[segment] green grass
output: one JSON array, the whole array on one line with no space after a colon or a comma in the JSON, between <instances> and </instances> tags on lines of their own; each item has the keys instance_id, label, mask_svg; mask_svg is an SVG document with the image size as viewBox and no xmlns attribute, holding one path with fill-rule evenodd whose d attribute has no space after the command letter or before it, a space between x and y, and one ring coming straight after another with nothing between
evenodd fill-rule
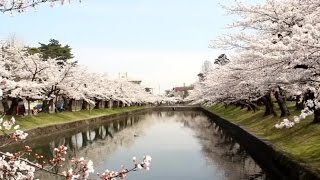
<instances>
[{"instance_id":1,"label":"green grass","mask_svg":"<svg viewBox=\"0 0 320 180\"><path fill-rule=\"evenodd\" d=\"M40 113L37 115L28 116L22 117L16 117L17 123L23 130L27 130L35 128L48 126L51 125L67 123L77 121L104 116L121 113L128 112L136 110L142 109L145 107L126 107L126 108L104 109L84 110L76 112L64 112L51 114L45 113ZM11 117L7 117L5 118L9 118Z\"/></svg>"},{"instance_id":2,"label":"green grass","mask_svg":"<svg viewBox=\"0 0 320 180\"><path fill-rule=\"evenodd\" d=\"M273 144L276 150L280 151L288 156L292 159L320 173L320 124L312 124L313 116L310 116L296 125L290 129L284 129L280 130L275 128L274 125L282 120L284 118L269 116L263 117L264 112L264 108L262 108L258 111L254 113L254 112L239 108L230 106L231 107L220 106L219 105L215 106L206 108L215 114L240 126L247 131L256 136L264 140ZM295 110L294 104L290 103L289 105L289 109L292 115L289 119L292 120L293 115L299 115L300 111Z\"/></svg>"}]
</instances>

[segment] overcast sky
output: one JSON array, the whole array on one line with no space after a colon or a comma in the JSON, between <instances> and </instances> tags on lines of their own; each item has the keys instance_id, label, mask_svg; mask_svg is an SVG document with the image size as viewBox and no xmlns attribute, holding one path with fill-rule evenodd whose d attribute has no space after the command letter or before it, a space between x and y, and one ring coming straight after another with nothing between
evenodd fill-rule
<instances>
[{"instance_id":1,"label":"overcast sky","mask_svg":"<svg viewBox=\"0 0 320 180\"><path fill-rule=\"evenodd\" d=\"M12 17L8 14L0 14L2 25L0 29L0 37L4 38L14 35L29 45L36 46L38 42L46 43L51 38L57 39L63 44L71 45L76 60L81 64L87 66L89 70L105 73L115 77L120 73L127 73L132 79L141 79L144 86L153 87L157 93L167 89L177 86L188 85L195 81L204 61L209 58L213 59L224 52L207 48L210 41L225 31L224 27L232 19L226 15L218 3L228 4L229 0L220 1L216 0L87 0L80 3L74 0L71 4L52 8L45 6L38 7L36 11L29 8L29 12L22 14L16 14Z\"/></svg>"}]
</instances>

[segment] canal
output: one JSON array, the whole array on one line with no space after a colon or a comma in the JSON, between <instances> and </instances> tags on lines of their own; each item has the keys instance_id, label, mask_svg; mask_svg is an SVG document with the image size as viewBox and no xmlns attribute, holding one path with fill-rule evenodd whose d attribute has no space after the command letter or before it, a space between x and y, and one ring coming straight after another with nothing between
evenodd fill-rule
<instances>
[{"instance_id":1,"label":"canal","mask_svg":"<svg viewBox=\"0 0 320 180\"><path fill-rule=\"evenodd\" d=\"M74 157L84 157L93 161L96 172L102 173L105 169L114 170L120 170L121 165L125 165L129 168L132 167L132 157L135 156L139 159L142 159L143 155L152 155L151 171L139 171L130 173L127 179L132 180L169 180L173 179L194 180L236 180L259 179L263 180L267 178L263 171L238 143L226 134L206 116L201 111L151 111L119 118L105 124L98 124L93 127L86 127L49 136L30 139L24 144L17 144L7 147L3 150L11 151L16 151L26 145L32 146L35 152L44 155L47 160L52 158L52 154L53 148L63 144L68 147L67 159ZM47 180L60 178L38 173L38 178ZM96 179L97 175L92 175L91 178Z\"/></svg>"}]
</instances>

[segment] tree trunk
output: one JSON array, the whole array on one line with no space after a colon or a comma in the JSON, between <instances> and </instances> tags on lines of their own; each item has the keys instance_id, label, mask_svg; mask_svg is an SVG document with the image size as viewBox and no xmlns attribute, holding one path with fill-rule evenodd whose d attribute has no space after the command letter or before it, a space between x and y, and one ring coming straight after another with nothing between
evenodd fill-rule
<instances>
[{"instance_id":1,"label":"tree trunk","mask_svg":"<svg viewBox=\"0 0 320 180\"><path fill-rule=\"evenodd\" d=\"M297 110L302 110L304 108L304 104L303 100L299 100L301 99L301 95L297 95L299 96L296 96L296 105L295 106Z\"/></svg>"},{"instance_id":2,"label":"tree trunk","mask_svg":"<svg viewBox=\"0 0 320 180\"><path fill-rule=\"evenodd\" d=\"M257 112L255 111L259 110L259 108L255 103L249 102L249 104L248 104L253 111L253 112Z\"/></svg>"},{"instance_id":3,"label":"tree trunk","mask_svg":"<svg viewBox=\"0 0 320 180\"><path fill-rule=\"evenodd\" d=\"M84 100L83 99L82 110L89 110L88 107L88 102Z\"/></svg>"},{"instance_id":4,"label":"tree trunk","mask_svg":"<svg viewBox=\"0 0 320 180\"><path fill-rule=\"evenodd\" d=\"M248 111L253 111L252 107L248 104L246 104L247 110Z\"/></svg>"},{"instance_id":5,"label":"tree trunk","mask_svg":"<svg viewBox=\"0 0 320 180\"><path fill-rule=\"evenodd\" d=\"M42 112L50 113L49 112L49 107L50 105L48 100L44 100L43 103L42 108Z\"/></svg>"},{"instance_id":6,"label":"tree trunk","mask_svg":"<svg viewBox=\"0 0 320 180\"><path fill-rule=\"evenodd\" d=\"M58 101L58 97L57 94L56 94L54 102L55 108L54 112L55 111L57 114L59 112L58 107L58 103L57 105Z\"/></svg>"},{"instance_id":7,"label":"tree trunk","mask_svg":"<svg viewBox=\"0 0 320 180\"><path fill-rule=\"evenodd\" d=\"M27 99L28 105L28 115L31 115L30 100L28 99Z\"/></svg>"},{"instance_id":8,"label":"tree trunk","mask_svg":"<svg viewBox=\"0 0 320 180\"><path fill-rule=\"evenodd\" d=\"M263 104L262 98L259 98L256 102L257 107L258 106L262 106Z\"/></svg>"},{"instance_id":9,"label":"tree trunk","mask_svg":"<svg viewBox=\"0 0 320 180\"><path fill-rule=\"evenodd\" d=\"M290 113L288 109L286 104L286 100L283 90L279 88L279 89L280 90L275 92L275 97L279 106L281 113L280 117L287 117L291 114Z\"/></svg>"},{"instance_id":10,"label":"tree trunk","mask_svg":"<svg viewBox=\"0 0 320 180\"><path fill-rule=\"evenodd\" d=\"M68 111L72 112L73 111L72 106L73 108L73 99L70 99L67 107Z\"/></svg>"},{"instance_id":11,"label":"tree trunk","mask_svg":"<svg viewBox=\"0 0 320 180\"><path fill-rule=\"evenodd\" d=\"M111 108L109 107L110 105L110 101L106 101L105 104L105 108Z\"/></svg>"},{"instance_id":12,"label":"tree trunk","mask_svg":"<svg viewBox=\"0 0 320 180\"><path fill-rule=\"evenodd\" d=\"M101 101L102 100L97 100L95 101L95 105L94 109L100 109Z\"/></svg>"},{"instance_id":13,"label":"tree trunk","mask_svg":"<svg viewBox=\"0 0 320 180\"><path fill-rule=\"evenodd\" d=\"M3 99L1 100L3 108L4 108L4 111L5 113L9 111L8 99L6 98L7 99Z\"/></svg>"},{"instance_id":14,"label":"tree trunk","mask_svg":"<svg viewBox=\"0 0 320 180\"><path fill-rule=\"evenodd\" d=\"M240 106L240 109L244 109L245 105L243 103L239 102Z\"/></svg>"},{"instance_id":15,"label":"tree trunk","mask_svg":"<svg viewBox=\"0 0 320 180\"><path fill-rule=\"evenodd\" d=\"M48 113L50 112L50 106L52 106L54 102L54 100L52 99L50 100L44 100L43 102L42 111Z\"/></svg>"},{"instance_id":16,"label":"tree trunk","mask_svg":"<svg viewBox=\"0 0 320 180\"><path fill-rule=\"evenodd\" d=\"M14 115L12 116L17 115L18 100L20 99L16 98L13 98L12 99L11 98L12 102L10 107L6 113L8 115Z\"/></svg>"},{"instance_id":17,"label":"tree trunk","mask_svg":"<svg viewBox=\"0 0 320 180\"><path fill-rule=\"evenodd\" d=\"M57 107L54 107L54 110L53 107L54 103L54 99L51 99L49 102L49 114L50 112L50 106L52 110L53 108L53 113L54 111L55 113L55 109Z\"/></svg>"},{"instance_id":18,"label":"tree trunk","mask_svg":"<svg viewBox=\"0 0 320 180\"><path fill-rule=\"evenodd\" d=\"M113 101L113 108L117 108L118 101Z\"/></svg>"},{"instance_id":19,"label":"tree trunk","mask_svg":"<svg viewBox=\"0 0 320 180\"><path fill-rule=\"evenodd\" d=\"M276 111L275 113L271 97L271 92L269 92L264 96L262 98L263 102L265 106L265 111L264 116L266 116L271 115L276 116Z\"/></svg>"},{"instance_id":20,"label":"tree trunk","mask_svg":"<svg viewBox=\"0 0 320 180\"><path fill-rule=\"evenodd\" d=\"M49 102L48 100L44 100L42 106L42 112L47 112L48 114L49 110L49 104L48 106Z\"/></svg>"},{"instance_id":21,"label":"tree trunk","mask_svg":"<svg viewBox=\"0 0 320 180\"><path fill-rule=\"evenodd\" d=\"M313 122L316 123L320 123L320 109L316 109L314 112L314 118Z\"/></svg>"},{"instance_id":22,"label":"tree trunk","mask_svg":"<svg viewBox=\"0 0 320 180\"><path fill-rule=\"evenodd\" d=\"M67 108L69 107L69 103L67 98L63 96L62 96L64 108L65 111L70 109Z\"/></svg>"}]
</instances>

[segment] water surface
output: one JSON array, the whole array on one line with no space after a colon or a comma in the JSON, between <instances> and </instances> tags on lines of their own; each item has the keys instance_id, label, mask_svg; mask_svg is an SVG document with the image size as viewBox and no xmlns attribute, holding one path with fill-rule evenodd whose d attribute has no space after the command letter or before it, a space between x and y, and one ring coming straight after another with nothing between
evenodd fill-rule
<instances>
[{"instance_id":1,"label":"water surface","mask_svg":"<svg viewBox=\"0 0 320 180\"><path fill-rule=\"evenodd\" d=\"M128 179L133 180L169 180L173 179L178 180L221 180L258 179L267 179L259 166L253 160L232 138L228 136L217 126L208 119L205 115L200 112L194 111L163 111L161 112L152 112L129 116L104 124L95 127L79 129L80 130L62 133L52 136L28 140L28 144L34 147L34 150L39 153L44 154L46 159L51 159L53 148L63 144L68 147L68 158L75 157L85 157L94 161L95 172L102 172L106 169L119 170L122 164L132 168L132 157L135 156L139 159L144 155L152 155L151 171L141 171L130 173ZM56 178L40 174L38 178L47 180ZM17 151L18 146L12 146L10 150L13 148ZM92 178L96 178L95 174Z\"/></svg>"}]
</instances>

